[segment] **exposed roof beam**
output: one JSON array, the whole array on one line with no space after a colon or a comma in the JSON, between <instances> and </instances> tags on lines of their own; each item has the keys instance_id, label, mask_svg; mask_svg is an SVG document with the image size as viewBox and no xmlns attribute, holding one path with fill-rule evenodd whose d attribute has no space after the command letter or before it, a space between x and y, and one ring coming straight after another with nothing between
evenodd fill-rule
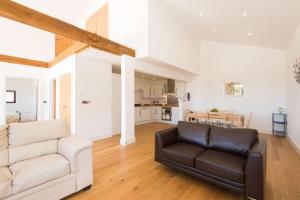
<instances>
[{"instance_id":1,"label":"exposed roof beam","mask_svg":"<svg viewBox=\"0 0 300 200\"><path fill-rule=\"evenodd\" d=\"M17 57L6 55L0 54L0 62L4 62L18 64L24 65L37 67L48 68L49 66L48 62L46 62L34 60L23 58Z\"/></svg>"},{"instance_id":2,"label":"exposed roof beam","mask_svg":"<svg viewBox=\"0 0 300 200\"><path fill-rule=\"evenodd\" d=\"M77 42L71 46L70 47L66 49L54 58L54 59L49 62L49 67L51 67L55 65L66 58L70 56L83 50L84 49L89 47L90 46L84 43Z\"/></svg>"},{"instance_id":3,"label":"exposed roof beam","mask_svg":"<svg viewBox=\"0 0 300 200\"><path fill-rule=\"evenodd\" d=\"M0 16L34 27L50 32L81 42L85 43L92 47L118 55L122 55L124 54L135 57L135 50L132 49L117 43L93 33L87 31L70 24L63 21L47 15L9 0L0 0Z\"/></svg>"}]
</instances>

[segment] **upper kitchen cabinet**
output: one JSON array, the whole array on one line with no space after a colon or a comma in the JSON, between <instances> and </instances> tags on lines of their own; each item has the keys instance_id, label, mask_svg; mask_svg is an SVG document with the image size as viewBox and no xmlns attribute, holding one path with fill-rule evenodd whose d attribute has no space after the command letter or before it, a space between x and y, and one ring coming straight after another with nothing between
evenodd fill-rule
<instances>
[{"instance_id":1,"label":"upper kitchen cabinet","mask_svg":"<svg viewBox=\"0 0 300 200\"><path fill-rule=\"evenodd\" d=\"M164 95L165 87L166 81L160 80L156 80L158 81L152 81L151 84L151 97L156 98L162 98Z\"/></svg>"},{"instance_id":2,"label":"upper kitchen cabinet","mask_svg":"<svg viewBox=\"0 0 300 200\"><path fill-rule=\"evenodd\" d=\"M143 97L146 98L151 98L151 85L150 81L144 81L143 84Z\"/></svg>"},{"instance_id":3,"label":"upper kitchen cabinet","mask_svg":"<svg viewBox=\"0 0 300 200\"><path fill-rule=\"evenodd\" d=\"M175 84L175 93L178 98L185 98L186 96L186 85L185 83L180 81L176 81Z\"/></svg>"},{"instance_id":4,"label":"upper kitchen cabinet","mask_svg":"<svg viewBox=\"0 0 300 200\"><path fill-rule=\"evenodd\" d=\"M96 12L86 20L86 29L91 32L99 35L106 38L109 38L109 6L107 2L101 9Z\"/></svg>"}]
</instances>

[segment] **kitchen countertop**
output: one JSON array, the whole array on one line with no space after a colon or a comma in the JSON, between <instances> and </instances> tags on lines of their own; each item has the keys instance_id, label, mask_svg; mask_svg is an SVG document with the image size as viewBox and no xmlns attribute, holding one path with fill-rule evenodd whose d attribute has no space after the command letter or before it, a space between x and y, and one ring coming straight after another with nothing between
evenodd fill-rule
<instances>
[{"instance_id":1,"label":"kitchen countertop","mask_svg":"<svg viewBox=\"0 0 300 200\"><path fill-rule=\"evenodd\" d=\"M154 105L150 104L145 104L143 105L139 104L135 104L135 107L179 107L179 105L174 105L164 104L166 105L160 104L152 104Z\"/></svg>"}]
</instances>

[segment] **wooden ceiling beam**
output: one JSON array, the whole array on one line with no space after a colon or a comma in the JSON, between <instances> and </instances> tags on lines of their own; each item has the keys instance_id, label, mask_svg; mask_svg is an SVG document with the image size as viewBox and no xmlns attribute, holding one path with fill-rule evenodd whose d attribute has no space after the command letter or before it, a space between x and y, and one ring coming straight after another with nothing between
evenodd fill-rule
<instances>
[{"instance_id":1,"label":"wooden ceiling beam","mask_svg":"<svg viewBox=\"0 0 300 200\"><path fill-rule=\"evenodd\" d=\"M18 64L30 66L45 68L48 68L50 63L41 61L34 60L23 58L17 57L6 55L0 54L0 62L4 62L9 63Z\"/></svg>"},{"instance_id":2,"label":"wooden ceiling beam","mask_svg":"<svg viewBox=\"0 0 300 200\"><path fill-rule=\"evenodd\" d=\"M63 51L59 54L52 60L49 63L49 67L51 67L55 65L61 61L72 55L81 51L89 47L90 46L84 43L77 42L71 46Z\"/></svg>"},{"instance_id":3,"label":"wooden ceiling beam","mask_svg":"<svg viewBox=\"0 0 300 200\"><path fill-rule=\"evenodd\" d=\"M95 34L79 28L63 21L47 15L9 0L0 0L0 16L43 30L63 36L79 42L85 43L90 46L98 49L104 51L112 53L112 54L121 55L125 54L130 56L135 57L135 50L127 47Z\"/></svg>"}]
</instances>

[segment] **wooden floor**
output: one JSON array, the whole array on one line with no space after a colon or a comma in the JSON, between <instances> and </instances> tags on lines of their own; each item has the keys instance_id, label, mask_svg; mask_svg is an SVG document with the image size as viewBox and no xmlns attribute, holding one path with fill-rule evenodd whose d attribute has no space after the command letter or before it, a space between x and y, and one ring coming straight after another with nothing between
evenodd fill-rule
<instances>
[{"instance_id":1,"label":"wooden floor","mask_svg":"<svg viewBox=\"0 0 300 200\"><path fill-rule=\"evenodd\" d=\"M136 127L136 143L131 145L123 146L119 145L119 136L104 140L95 143L94 148L94 186L89 190L80 192L69 197L66 199L81 199L122 200L126 199L157 200L210 200L217 199L226 200L243 199L243 197L234 193L201 181L179 172L177 172L154 161L154 133L158 130L169 127L170 125L155 123L141 125ZM286 139L270 136L263 135L268 141L267 187L265 196L267 200L300 200L300 158Z\"/></svg>"}]
</instances>

